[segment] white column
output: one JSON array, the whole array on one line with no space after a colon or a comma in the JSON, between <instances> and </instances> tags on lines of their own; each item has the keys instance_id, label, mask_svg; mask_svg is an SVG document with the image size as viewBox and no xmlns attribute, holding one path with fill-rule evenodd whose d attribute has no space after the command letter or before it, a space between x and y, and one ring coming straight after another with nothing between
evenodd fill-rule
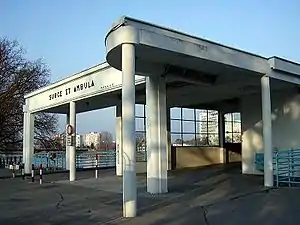
<instances>
[{"instance_id":1,"label":"white column","mask_svg":"<svg viewBox=\"0 0 300 225\"><path fill-rule=\"evenodd\" d=\"M66 163L66 170L69 170L70 160L69 161L70 154L70 150L68 145L67 144L67 132L65 132L66 136L66 155L65 153L66 161L65 159ZM69 115L71 114L67 113L66 118L66 124L69 124L70 122L70 117Z\"/></svg>"},{"instance_id":2,"label":"white column","mask_svg":"<svg viewBox=\"0 0 300 225\"><path fill-rule=\"evenodd\" d=\"M219 135L219 139L220 155L220 163L226 163L226 149L224 147L224 143L225 137L224 116L223 112L219 111L218 112L218 121Z\"/></svg>"},{"instance_id":3,"label":"white column","mask_svg":"<svg viewBox=\"0 0 300 225\"><path fill-rule=\"evenodd\" d=\"M75 181L76 177L76 142L75 144L76 136L76 106L75 102L71 101L70 104L70 110L69 114L70 118L70 124L73 128L73 132L72 136L73 140L72 146L69 146L69 180L71 181Z\"/></svg>"},{"instance_id":4,"label":"white column","mask_svg":"<svg viewBox=\"0 0 300 225\"><path fill-rule=\"evenodd\" d=\"M123 217L135 217L136 215L137 194L136 185L136 163L135 122L135 45L127 43L122 45L122 135L123 157L123 169L124 167L123 176Z\"/></svg>"},{"instance_id":5,"label":"white column","mask_svg":"<svg viewBox=\"0 0 300 225\"><path fill-rule=\"evenodd\" d=\"M262 114L263 134L263 138L264 160L264 186L267 187L273 187L273 160L272 139L272 129L271 108L270 83L270 78L267 76L263 76L261 79L262 101Z\"/></svg>"},{"instance_id":6,"label":"white column","mask_svg":"<svg viewBox=\"0 0 300 225\"><path fill-rule=\"evenodd\" d=\"M167 188L167 167L168 163L167 150L167 123L166 100L166 94L165 83L164 79L158 76L153 75L146 78L146 93L147 117L148 115L147 124L147 190L148 192L154 194L164 193L168 191Z\"/></svg>"},{"instance_id":7,"label":"white column","mask_svg":"<svg viewBox=\"0 0 300 225\"><path fill-rule=\"evenodd\" d=\"M23 108L24 115L23 128L23 161L25 169L25 174L30 174L31 172L31 168L33 163L34 151L34 114L30 113L28 110L28 108L26 104Z\"/></svg>"},{"instance_id":8,"label":"white column","mask_svg":"<svg viewBox=\"0 0 300 225\"><path fill-rule=\"evenodd\" d=\"M122 176L123 174L123 157L122 138L122 107L120 106L116 106L116 175L118 176Z\"/></svg>"}]
</instances>

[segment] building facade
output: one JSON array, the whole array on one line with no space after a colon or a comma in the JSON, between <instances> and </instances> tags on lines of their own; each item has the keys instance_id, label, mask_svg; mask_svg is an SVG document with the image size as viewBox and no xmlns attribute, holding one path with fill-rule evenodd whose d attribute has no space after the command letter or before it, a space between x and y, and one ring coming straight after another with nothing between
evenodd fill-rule
<instances>
[{"instance_id":1,"label":"building facade","mask_svg":"<svg viewBox=\"0 0 300 225\"><path fill-rule=\"evenodd\" d=\"M83 147L84 145L84 135L78 134L76 136L76 147L79 148Z\"/></svg>"},{"instance_id":2,"label":"building facade","mask_svg":"<svg viewBox=\"0 0 300 225\"><path fill-rule=\"evenodd\" d=\"M95 147L100 146L101 134L102 133L96 132L92 132L85 134L85 140L84 145L88 147L92 147L97 148Z\"/></svg>"}]
</instances>

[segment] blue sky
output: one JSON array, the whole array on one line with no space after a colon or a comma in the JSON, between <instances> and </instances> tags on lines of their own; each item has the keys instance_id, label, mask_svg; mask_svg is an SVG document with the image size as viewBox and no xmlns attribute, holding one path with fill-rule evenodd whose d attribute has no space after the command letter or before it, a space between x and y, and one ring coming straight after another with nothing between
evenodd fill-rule
<instances>
[{"instance_id":1,"label":"blue sky","mask_svg":"<svg viewBox=\"0 0 300 225\"><path fill-rule=\"evenodd\" d=\"M105 53L104 38L112 23L122 15L126 15L176 29L201 37L268 57L274 55L300 62L300 31L299 27L300 15L300 2L296 0L283 1L279 0L262 0L243 1L231 0L216 1L188 0L184 1L158 0L147 1L135 0L120 1L116 0L104 1L89 0L85 1L57 0L46 1L30 0L23 1L15 0L2 0L0 10L0 35L13 39L17 39L27 51L27 57L31 59L42 58L50 66L52 82L58 80L105 60ZM78 115L78 132L98 131L107 130L114 133L114 109L110 108ZM61 127L64 127L65 118L61 118Z\"/></svg>"}]
</instances>

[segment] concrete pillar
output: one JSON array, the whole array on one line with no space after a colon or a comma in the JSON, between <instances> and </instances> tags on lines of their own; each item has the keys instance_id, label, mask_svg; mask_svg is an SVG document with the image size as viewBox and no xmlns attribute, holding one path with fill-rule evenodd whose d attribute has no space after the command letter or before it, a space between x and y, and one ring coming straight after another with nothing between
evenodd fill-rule
<instances>
[{"instance_id":1,"label":"concrete pillar","mask_svg":"<svg viewBox=\"0 0 300 225\"><path fill-rule=\"evenodd\" d=\"M219 139L220 155L220 163L226 163L226 149L224 148L225 134L225 130L224 117L224 113L220 111L218 113L218 123L219 135Z\"/></svg>"},{"instance_id":2,"label":"concrete pillar","mask_svg":"<svg viewBox=\"0 0 300 225\"><path fill-rule=\"evenodd\" d=\"M272 129L271 108L271 104L270 83L270 78L267 76L263 76L261 79L262 102L262 114L263 134L263 138L264 160L264 186L267 187L273 187L273 159L272 138Z\"/></svg>"},{"instance_id":3,"label":"concrete pillar","mask_svg":"<svg viewBox=\"0 0 300 225\"><path fill-rule=\"evenodd\" d=\"M69 180L71 181L75 181L76 177L76 138L76 106L75 102L71 101L70 104L69 114L70 116L70 124L73 128L72 141L72 146L69 146Z\"/></svg>"},{"instance_id":4,"label":"concrete pillar","mask_svg":"<svg viewBox=\"0 0 300 225\"><path fill-rule=\"evenodd\" d=\"M148 192L153 194L166 193L167 191L167 169L168 165L167 148L168 148L167 141L167 123L166 100L166 91L165 80L158 76L152 75L146 78L146 93L147 117L148 115L147 124L147 190Z\"/></svg>"},{"instance_id":5,"label":"concrete pillar","mask_svg":"<svg viewBox=\"0 0 300 225\"><path fill-rule=\"evenodd\" d=\"M25 169L25 174L30 174L33 162L34 154L34 114L33 114L28 111L28 107L29 106L25 105L23 107L24 116L23 127L23 161Z\"/></svg>"},{"instance_id":6,"label":"concrete pillar","mask_svg":"<svg viewBox=\"0 0 300 225\"><path fill-rule=\"evenodd\" d=\"M69 170L70 160L69 161L70 154L70 150L68 145L67 144L67 132L65 132L66 138L66 152L65 157L66 161L65 159L66 163L66 170ZM67 113L66 118L66 125L70 123L70 115L71 114Z\"/></svg>"},{"instance_id":7,"label":"concrete pillar","mask_svg":"<svg viewBox=\"0 0 300 225\"><path fill-rule=\"evenodd\" d=\"M117 106L116 109L116 175L118 176L122 176L123 174L123 157L122 138L122 108L121 106Z\"/></svg>"},{"instance_id":8,"label":"concrete pillar","mask_svg":"<svg viewBox=\"0 0 300 225\"><path fill-rule=\"evenodd\" d=\"M135 122L135 45L127 43L122 45L122 137L123 159L123 169L124 167L123 176L123 217L135 217L136 215L137 194L136 185L136 163Z\"/></svg>"}]
</instances>

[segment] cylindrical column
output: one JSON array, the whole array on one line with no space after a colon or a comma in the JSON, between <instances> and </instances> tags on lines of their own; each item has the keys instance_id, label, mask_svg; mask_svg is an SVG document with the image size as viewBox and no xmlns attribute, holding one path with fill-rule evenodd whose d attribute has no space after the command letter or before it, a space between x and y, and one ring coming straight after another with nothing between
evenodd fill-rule
<instances>
[{"instance_id":1,"label":"cylindrical column","mask_svg":"<svg viewBox=\"0 0 300 225\"><path fill-rule=\"evenodd\" d=\"M122 45L122 134L123 156L123 165L124 170L123 173L123 217L136 217L136 200L137 196L136 183L136 154L135 131L135 46L132 44L126 44L128 43Z\"/></svg>"},{"instance_id":2,"label":"cylindrical column","mask_svg":"<svg viewBox=\"0 0 300 225\"><path fill-rule=\"evenodd\" d=\"M165 81L161 76L153 75L148 77L147 76L146 85L147 116L147 133L150 133L147 137L147 190L149 193L156 194L165 193L168 191L167 186L167 171L168 163L167 150L168 146L167 127L166 94Z\"/></svg>"},{"instance_id":3,"label":"cylindrical column","mask_svg":"<svg viewBox=\"0 0 300 225\"><path fill-rule=\"evenodd\" d=\"M70 104L70 114L69 112L70 118L70 124L73 128L72 141L71 146L69 146L69 179L70 181L74 181L76 178L76 148L75 144L76 130L76 107L75 102L71 101Z\"/></svg>"},{"instance_id":4,"label":"cylindrical column","mask_svg":"<svg viewBox=\"0 0 300 225\"><path fill-rule=\"evenodd\" d=\"M262 114L263 134L263 138L264 160L264 186L267 187L273 187L273 160L272 139L272 129L271 108L270 86L270 81L268 76L263 76L261 79L262 101Z\"/></svg>"},{"instance_id":5,"label":"cylindrical column","mask_svg":"<svg viewBox=\"0 0 300 225\"><path fill-rule=\"evenodd\" d=\"M159 193L159 155L158 150L159 152L158 139L158 110L158 78L154 75L146 78L146 94L147 116L147 131L145 131L149 134L147 137L147 192L155 194L155 193Z\"/></svg>"}]
</instances>

